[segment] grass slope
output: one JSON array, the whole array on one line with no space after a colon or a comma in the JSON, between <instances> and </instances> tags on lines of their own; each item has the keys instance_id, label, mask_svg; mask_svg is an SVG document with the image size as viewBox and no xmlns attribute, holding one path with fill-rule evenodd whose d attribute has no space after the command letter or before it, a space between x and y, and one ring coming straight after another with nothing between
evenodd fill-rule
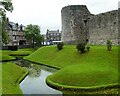
<instances>
[{"instance_id":1,"label":"grass slope","mask_svg":"<svg viewBox=\"0 0 120 96\"><path fill-rule=\"evenodd\" d=\"M90 51L85 53L86 54L81 54L76 50L76 46L72 45L73 46L64 46L63 50L59 51L57 50L55 46L51 46L43 47L39 49L29 56L25 58L25 59L36 62L46 64L46 65L53 66L58 68L62 68L61 70L48 77L47 80L48 82L53 84L57 86L61 86L65 87L63 86L84 87L103 86L111 84L115 84L118 83L118 47L116 46L115 45L112 49L112 51L107 51L107 50L106 46L91 46Z\"/></svg>"},{"instance_id":2,"label":"grass slope","mask_svg":"<svg viewBox=\"0 0 120 96\"><path fill-rule=\"evenodd\" d=\"M91 87L95 87L93 88L101 86L113 85L112 84L114 85L118 83L118 71L114 69L116 68L106 66L104 67L103 67L99 65L98 66L86 64L83 64L79 65L74 65L67 67L64 68L59 71L48 77L52 82L59 83L56 85L65 86L63 87L69 86L73 88L75 88L74 86L86 88Z\"/></svg>"},{"instance_id":3,"label":"grass slope","mask_svg":"<svg viewBox=\"0 0 120 96\"><path fill-rule=\"evenodd\" d=\"M2 50L1 52L0 50L0 61L5 60L11 60L16 59L14 57L10 56L9 55L10 51L6 50Z\"/></svg>"},{"instance_id":4,"label":"grass slope","mask_svg":"<svg viewBox=\"0 0 120 96\"><path fill-rule=\"evenodd\" d=\"M10 62L6 63L3 63L2 66L2 94L22 94L22 92L20 88L19 87L19 83L20 81L28 72L26 69L16 65L17 64L14 64Z\"/></svg>"},{"instance_id":5,"label":"grass slope","mask_svg":"<svg viewBox=\"0 0 120 96\"><path fill-rule=\"evenodd\" d=\"M70 46L64 46L63 50L58 51L56 47L57 46L48 46L40 48L32 54L26 57L25 58L25 59L36 62L52 66L60 68L67 67L65 66L77 65L89 63L90 65L92 64L99 65L104 66L104 65L113 67L117 67L118 61L118 47L113 47L112 51L107 51L107 50L106 46L91 46L90 51L85 53L86 54L81 54L76 50L76 46L72 45Z\"/></svg>"},{"instance_id":6,"label":"grass slope","mask_svg":"<svg viewBox=\"0 0 120 96\"><path fill-rule=\"evenodd\" d=\"M2 92L2 64L0 62L0 96L1 96Z\"/></svg>"},{"instance_id":7,"label":"grass slope","mask_svg":"<svg viewBox=\"0 0 120 96\"><path fill-rule=\"evenodd\" d=\"M12 56L9 56L9 54L14 55L23 55L30 54L36 50L32 48L27 48L25 49L20 49L17 51L4 50L0 51L0 61L8 60L12 60L16 58Z\"/></svg>"}]
</instances>

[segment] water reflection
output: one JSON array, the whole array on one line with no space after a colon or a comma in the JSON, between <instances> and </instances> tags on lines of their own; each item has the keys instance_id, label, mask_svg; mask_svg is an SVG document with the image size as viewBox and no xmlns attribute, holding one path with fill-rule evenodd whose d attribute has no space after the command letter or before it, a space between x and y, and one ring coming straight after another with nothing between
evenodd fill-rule
<instances>
[{"instance_id":1,"label":"water reflection","mask_svg":"<svg viewBox=\"0 0 120 96\"><path fill-rule=\"evenodd\" d=\"M20 60L18 60L14 61L14 63L22 67L31 68L33 67L33 64L29 62L22 59Z\"/></svg>"},{"instance_id":2,"label":"water reflection","mask_svg":"<svg viewBox=\"0 0 120 96\"><path fill-rule=\"evenodd\" d=\"M52 73L42 70L41 71L41 75L38 77L32 77L28 75L25 79L24 81L23 79L23 81L20 85L21 90L22 88L23 94L62 94L62 93L49 87L48 85L47 87L45 80L48 75L52 74Z\"/></svg>"},{"instance_id":3,"label":"water reflection","mask_svg":"<svg viewBox=\"0 0 120 96\"><path fill-rule=\"evenodd\" d=\"M20 66L25 67L29 70L29 73L27 77L20 83L20 87L24 95L25 94L48 94L50 96L54 96L49 94L57 94L57 96L62 96L62 92L56 90L51 88L52 87L47 86L46 82L45 81L47 76L52 74L52 73L57 71L56 69L50 68L48 67L35 64L32 63L24 60L21 60L13 62Z\"/></svg>"}]
</instances>

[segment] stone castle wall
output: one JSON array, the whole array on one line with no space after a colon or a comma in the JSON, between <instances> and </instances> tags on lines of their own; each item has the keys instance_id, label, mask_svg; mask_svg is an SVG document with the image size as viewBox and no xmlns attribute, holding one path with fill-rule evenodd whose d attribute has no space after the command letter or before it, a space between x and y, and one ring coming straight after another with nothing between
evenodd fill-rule
<instances>
[{"instance_id":1,"label":"stone castle wall","mask_svg":"<svg viewBox=\"0 0 120 96\"><path fill-rule=\"evenodd\" d=\"M115 45L117 45L118 41L118 10L114 10L109 12L99 14L97 15L91 16L89 20L89 42L90 44L105 45L107 40L112 40L112 43Z\"/></svg>"},{"instance_id":2,"label":"stone castle wall","mask_svg":"<svg viewBox=\"0 0 120 96\"><path fill-rule=\"evenodd\" d=\"M88 31L85 29L89 29L88 28L86 20L85 22L86 18L88 18L88 15L90 15L90 13L86 6L84 5L75 5L77 6L71 5L73 6L68 6L63 8L61 12L62 18L62 41L68 44L78 43L76 42L80 41L78 42L84 42L87 38Z\"/></svg>"},{"instance_id":3,"label":"stone castle wall","mask_svg":"<svg viewBox=\"0 0 120 96\"><path fill-rule=\"evenodd\" d=\"M79 42L85 42L87 38L89 40L89 44L105 45L107 40L112 40L113 44L116 45L118 44L118 10L114 10L109 12L103 13L96 15L91 14L85 5L74 5L70 6L63 7L61 12L62 18L62 41L68 44L75 44Z\"/></svg>"}]
</instances>

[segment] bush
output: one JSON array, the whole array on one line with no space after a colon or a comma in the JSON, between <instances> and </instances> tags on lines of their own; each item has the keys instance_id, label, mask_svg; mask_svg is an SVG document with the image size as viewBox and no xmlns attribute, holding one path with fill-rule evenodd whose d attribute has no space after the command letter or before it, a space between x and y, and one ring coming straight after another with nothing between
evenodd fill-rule
<instances>
[{"instance_id":1,"label":"bush","mask_svg":"<svg viewBox=\"0 0 120 96\"><path fill-rule=\"evenodd\" d=\"M112 42L109 40L107 40L107 50L110 51L111 51L112 47Z\"/></svg>"},{"instance_id":2,"label":"bush","mask_svg":"<svg viewBox=\"0 0 120 96\"><path fill-rule=\"evenodd\" d=\"M59 42L57 45L57 49L59 50L63 49L63 44L64 46L63 42Z\"/></svg>"},{"instance_id":3,"label":"bush","mask_svg":"<svg viewBox=\"0 0 120 96\"><path fill-rule=\"evenodd\" d=\"M90 47L88 47L90 46L86 47L87 51L89 51Z\"/></svg>"},{"instance_id":4,"label":"bush","mask_svg":"<svg viewBox=\"0 0 120 96\"><path fill-rule=\"evenodd\" d=\"M79 43L80 44L77 44L76 48L78 48L76 49L82 53L86 52L85 51L85 44L83 43Z\"/></svg>"}]
</instances>

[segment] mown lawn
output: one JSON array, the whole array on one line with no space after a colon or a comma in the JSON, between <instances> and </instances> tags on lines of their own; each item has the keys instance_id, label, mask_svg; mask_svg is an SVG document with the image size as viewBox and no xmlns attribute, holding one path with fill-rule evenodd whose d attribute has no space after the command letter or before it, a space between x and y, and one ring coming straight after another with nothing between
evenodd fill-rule
<instances>
[{"instance_id":1,"label":"mown lawn","mask_svg":"<svg viewBox=\"0 0 120 96\"><path fill-rule=\"evenodd\" d=\"M0 50L0 61L8 60L12 60L16 58L12 56L8 56L11 54L12 55L28 55L34 52L36 50L32 48L27 48L25 49L20 49L17 51L4 50Z\"/></svg>"},{"instance_id":2,"label":"mown lawn","mask_svg":"<svg viewBox=\"0 0 120 96\"><path fill-rule=\"evenodd\" d=\"M10 63L12 62L2 63L1 61L0 68L0 74L1 72L0 77L1 77L0 80L0 90L2 93L3 94L22 94L22 92L20 88L19 87L19 83L22 78L24 78L24 77L28 72L26 69L16 65L17 64ZM9 56L9 54L15 55L19 55L30 54L34 52L35 50L36 49L28 48L26 49L19 49L18 51L2 50L0 52L0 61L8 60L12 60L16 58L12 56Z\"/></svg>"},{"instance_id":3,"label":"mown lawn","mask_svg":"<svg viewBox=\"0 0 120 96\"><path fill-rule=\"evenodd\" d=\"M117 67L118 61L118 47L114 46L112 50L113 51L107 51L107 50L106 46L91 46L90 51L85 53L86 54L81 54L76 50L76 46L74 45L70 45L68 46L69 45L65 46L64 47L62 50L58 51L56 47L57 46L48 46L40 48L32 54L24 58L31 61L33 61L38 62L44 64L52 66L59 68L62 68L68 66L75 65L88 64L88 62L91 66L91 64L104 66L105 65L116 67Z\"/></svg>"},{"instance_id":4,"label":"mown lawn","mask_svg":"<svg viewBox=\"0 0 120 96\"><path fill-rule=\"evenodd\" d=\"M16 58L13 58L15 57L9 56L10 51L6 50L1 50L3 51L0 50L1 51L0 54L0 61L8 60L12 60Z\"/></svg>"},{"instance_id":5,"label":"mown lawn","mask_svg":"<svg viewBox=\"0 0 120 96\"><path fill-rule=\"evenodd\" d=\"M20 81L28 72L26 69L16 65L16 64L9 62L7 63L3 63L2 66L2 94L22 94L22 92L19 86L19 83Z\"/></svg>"},{"instance_id":6,"label":"mown lawn","mask_svg":"<svg viewBox=\"0 0 120 96\"><path fill-rule=\"evenodd\" d=\"M64 46L63 50L59 51L57 50L56 46L51 46L43 47L39 49L32 54L26 57L25 58L25 59L36 62L59 68L61 68L62 69L47 78L47 80L50 84L51 83L56 86L69 87L91 87L108 86L106 85L118 84L118 48L117 46L113 46L112 51L107 51L107 50L106 46L92 46L90 47L90 51L83 54L81 54L76 50L76 46L74 45L69 45L65 46Z\"/></svg>"},{"instance_id":7,"label":"mown lawn","mask_svg":"<svg viewBox=\"0 0 120 96\"><path fill-rule=\"evenodd\" d=\"M0 62L0 96L2 93L2 64Z\"/></svg>"}]
</instances>

